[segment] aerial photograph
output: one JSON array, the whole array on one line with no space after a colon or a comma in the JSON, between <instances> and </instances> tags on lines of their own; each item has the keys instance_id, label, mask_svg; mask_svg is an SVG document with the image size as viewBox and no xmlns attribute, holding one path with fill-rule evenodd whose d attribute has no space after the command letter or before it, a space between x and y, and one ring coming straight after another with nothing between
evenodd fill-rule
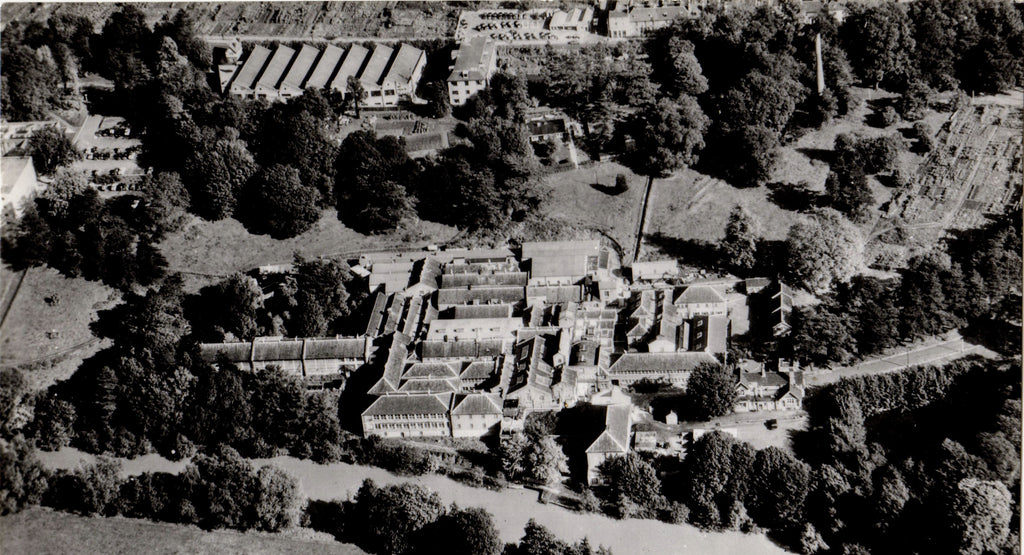
<instances>
[{"instance_id":1,"label":"aerial photograph","mask_svg":"<svg viewBox=\"0 0 1024 555\"><path fill-rule=\"evenodd\" d=\"M0 554L609 555L1021 555L1024 80L1024 0L642 0L371 1L2 2L0 13Z\"/></svg>"}]
</instances>

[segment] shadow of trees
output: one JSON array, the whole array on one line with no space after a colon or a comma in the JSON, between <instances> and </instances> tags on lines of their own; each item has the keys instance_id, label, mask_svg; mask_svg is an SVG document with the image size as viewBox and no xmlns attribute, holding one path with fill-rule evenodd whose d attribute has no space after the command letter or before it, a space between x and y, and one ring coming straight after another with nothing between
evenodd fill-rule
<instances>
[{"instance_id":1,"label":"shadow of trees","mask_svg":"<svg viewBox=\"0 0 1024 555\"><path fill-rule=\"evenodd\" d=\"M810 190L807 182L794 183L774 182L767 186L769 190L768 197L769 201L781 208L789 211L804 212L824 204L824 195Z\"/></svg>"}]
</instances>

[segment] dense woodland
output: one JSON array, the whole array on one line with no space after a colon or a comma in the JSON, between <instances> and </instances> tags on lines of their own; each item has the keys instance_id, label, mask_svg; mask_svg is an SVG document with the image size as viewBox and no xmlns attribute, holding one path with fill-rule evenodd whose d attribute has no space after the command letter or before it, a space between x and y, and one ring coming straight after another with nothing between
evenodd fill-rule
<instances>
[{"instance_id":1,"label":"dense woodland","mask_svg":"<svg viewBox=\"0 0 1024 555\"><path fill-rule=\"evenodd\" d=\"M1013 4L986 0L926 1L859 6L840 28L828 19L800 27L793 7L708 14L665 30L643 43L548 52L540 91L522 76L498 73L487 90L455 113L464 142L425 159L410 159L401 140L361 131L338 138L338 116L360 105L314 90L285 104L221 98L207 84L209 56L184 11L150 28L138 10L125 4L96 33L87 19L61 15L44 22L7 24L0 43L2 115L11 121L42 118L65 107L62 92L81 70L112 79L114 90L91 97L96 109L125 116L142 135L142 164L152 168L138 195L102 201L83 179L64 169L76 155L59 136L33 136L30 149L52 184L3 235L3 259L17 268L44 265L120 288L125 302L100 314L93 331L113 344L87 360L69 380L35 393L18 371L4 370L0 385L0 457L4 475L3 514L37 502L84 514L124 515L218 527L276 530L299 520L375 552L418 553L439 538L463 540L466 553L593 553L588 544L567 545L532 523L519 545L501 546L486 512L445 506L427 492L364 485L355 500L311 504L300 518L294 480L273 469L254 470L243 458L288 454L323 462L346 459L415 474L443 468L439 458L386 442L345 439L337 392L312 393L276 368L254 373L200 361L197 343L262 335L313 336L346 333L362 300L360 284L343 263L296 260L296 274L272 285L274 296L262 301L263 283L239 274L189 296L157 247L165 235L178 229L187 211L211 221L234 216L253 232L284 238L302 234L330 207L346 225L366 234L395 230L411 215L489 234L530 217L540 201L533 187L542 170L526 133L525 112L535 101L561 108L588 126L587 149L619 153L639 172L656 177L688 165L742 187L765 184L779 147L806 129L824 125L859 102L850 86L881 86L900 95L883 117L916 121L931 91L999 92L1020 84L1024 61L1024 23ZM741 530L766 529L783 544L806 553L1011 553L1019 538L1020 366L972 361L848 381L818 391L807 404L812 425L793 455L777 448L758 450L717 433L698 439L684 462L630 456L604 465L607 488L581 491L581 509ZM768 271L823 297L822 304L793 314L792 355L816 364L851 361L912 339L961 328L1007 353L1020 354L1021 217L1007 217L948 239L887 279L863 276L863 237L855 225L872 205L866 175L891 174L902 139L838 136L824 195L781 245L758 240L752 216L737 208L709 262L744 276ZM122 481L108 461L74 472L49 474L34 460L31 447L55 449L70 444L89 452L133 456L154 450L170 458L194 457L183 475L148 474ZM545 483L565 464L556 444L534 441L500 445L496 473L514 480ZM694 404L710 417L730 405L721 376L708 369L695 381ZM828 91L814 91L811 44L821 33ZM446 114L443 91L430 84L434 115ZM415 515L406 529L380 529L396 515ZM928 150L929 130L916 127L914 148Z\"/></svg>"}]
</instances>

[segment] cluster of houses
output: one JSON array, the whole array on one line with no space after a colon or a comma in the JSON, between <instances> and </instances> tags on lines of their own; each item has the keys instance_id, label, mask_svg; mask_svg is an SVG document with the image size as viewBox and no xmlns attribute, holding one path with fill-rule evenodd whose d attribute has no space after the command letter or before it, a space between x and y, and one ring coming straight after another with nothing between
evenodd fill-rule
<instances>
[{"instance_id":1,"label":"cluster of houses","mask_svg":"<svg viewBox=\"0 0 1024 555\"><path fill-rule=\"evenodd\" d=\"M243 98L261 98L271 100L286 100L300 95L307 89L314 88L339 91L345 97L350 94L349 79L357 79L366 93L360 104L371 107L395 107L402 101L412 100L426 64L426 53L408 44L387 45L379 42L371 48L352 43L346 50L331 44L322 49L305 43L297 49L280 44L272 50L260 45L253 46L244 60L240 60L242 46L234 40L223 46L225 63L217 67L222 92Z\"/></svg>"},{"instance_id":2,"label":"cluster of houses","mask_svg":"<svg viewBox=\"0 0 1024 555\"><path fill-rule=\"evenodd\" d=\"M721 291L709 285L628 284L614 267L612 252L596 240L525 243L517 252L507 248L363 254L353 270L365 276L371 289L365 331L356 337L290 339L271 338L200 345L207 361L233 363L253 370L275 365L306 380L312 386L337 386L358 369L374 376L367 392L372 400L361 415L364 435L387 437L477 437L520 430L531 411L556 410L585 402L602 407L605 424L586 452L593 469L605 458L628 452L630 447L631 405L618 388L644 381L686 386L690 373L703 365L719 365L725 361L731 327L729 306ZM804 395L801 372L767 372L763 369L740 373L737 410L798 408Z\"/></svg>"}]
</instances>

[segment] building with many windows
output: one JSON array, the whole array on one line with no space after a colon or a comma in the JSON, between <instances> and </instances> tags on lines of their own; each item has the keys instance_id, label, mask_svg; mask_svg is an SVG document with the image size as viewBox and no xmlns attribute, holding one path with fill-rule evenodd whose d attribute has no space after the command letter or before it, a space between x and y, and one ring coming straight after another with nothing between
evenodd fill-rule
<instances>
[{"instance_id":1,"label":"building with many windows","mask_svg":"<svg viewBox=\"0 0 1024 555\"><path fill-rule=\"evenodd\" d=\"M485 37L478 36L460 44L453 54L454 63L447 81L450 103L454 106L464 105L473 95L486 88L491 77L497 70L497 54L495 44Z\"/></svg>"}]
</instances>

